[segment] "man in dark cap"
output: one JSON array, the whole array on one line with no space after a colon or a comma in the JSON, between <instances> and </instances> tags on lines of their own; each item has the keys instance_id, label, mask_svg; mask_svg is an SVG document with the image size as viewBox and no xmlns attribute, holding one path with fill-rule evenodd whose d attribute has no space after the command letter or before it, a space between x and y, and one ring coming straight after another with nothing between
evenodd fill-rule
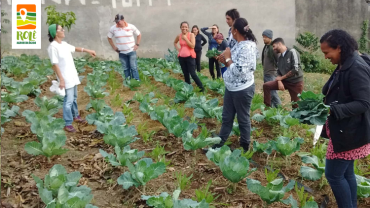
<instances>
[{"instance_id":1,"label":"man in dark cap","mask_svg":"<svg viewBox=\"0 0 370 208\"><path fill-rule=\"evenodd\" d=\"M123 15L117 14L114 21L116 24L111 27L108 36L108 40L113 49L119 54L119 58L122 64L123 70L124 70L125 78L130 79L135 78L133 79L139 80L139 74L137 68L137 57L136 50L138 49L141 39L141 34L139 30L133 25L126 22ZM115 44L113 43L112 38L115 37ZM136 44L134 36L137 36Z\"/></svg>"},{"instance_id":2,"label":"man in dark cap","mask_svg":"<svg viewBox=\"0 0 370 208\"><path fill-rule=\"evenodd\" d=\"M268 29L266 29L262 34L263 40L265 44L265 45L262 52L262 63L264 71L264 83L275 80L277 75L277 66L278 54L274 51L271 43L273 38L273 31ZM271 105L272 107L276 107L279 105L281 105L281 101L276 90L272 90L271 93Z\"/></svg>"}]
</instances>

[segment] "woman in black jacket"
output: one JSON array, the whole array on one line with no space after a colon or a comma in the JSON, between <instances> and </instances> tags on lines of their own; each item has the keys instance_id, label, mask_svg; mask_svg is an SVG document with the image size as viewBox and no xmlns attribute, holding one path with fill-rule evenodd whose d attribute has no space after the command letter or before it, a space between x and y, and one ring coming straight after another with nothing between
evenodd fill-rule
<instances>
[{"instance_id":1,"label":"woman in black jacket","mask_svg":"<svg viewBox=\"0 0 370 208\"><path fill-rule=\"evenodd\" d=\"M199 29L197 25L194 25L192 28L192 33L194 34L196 43L194 48L196 55L196 63L197 71L200 72L201 68L201 62L202 48L207 42L207 41L204 37L204 36L199 33Z\"/></svg>"},{"instance_id":2,"label":"woman in black jacket","mask_svg":"<svg viewBox=\"0 0 370 208\"><path fill-rule=\"evenodd\" d=\"M321 49L327 59L331 60L332 64L337 64L338 66L324 86L322 91L325 96L325 104L330 105L330 114L324 127L322 136L330 139L329 140L326 157L325 175L331 187L337 202L339 208L357 208L357 187L356 178L354 172L354 160L363 158L370 154L370 68L360 56L356 50L357 46L357 42L346 32L342 30L331 30L321 37L320 41L321 45Z\"/></svg>"}]
</instances>

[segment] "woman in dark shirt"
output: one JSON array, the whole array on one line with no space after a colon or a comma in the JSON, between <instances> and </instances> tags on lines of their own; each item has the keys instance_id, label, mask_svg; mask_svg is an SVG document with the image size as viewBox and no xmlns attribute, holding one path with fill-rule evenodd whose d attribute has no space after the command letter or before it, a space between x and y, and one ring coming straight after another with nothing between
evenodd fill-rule
<instances>
[{"instance_id":1,"label":"woman in dark shirt","mask_svg":"<svg viewBox=\"0 0 370 208\"><path fill-rule=\"evenodd\" d=\"M194 48L196 55L196 63L197 71L200 72L201 68L201 62L202 48L207 42L207 41L204 37L204 36L199 33L199 29L197 25L194 25L192 28L192 32L195 36L196 43Z\"/></svg>"},{"instance_id":2,"label":"woman in dark shirt","mask_svg":"<svg viewBox=\"0 0 370 208\"><path fill-rule=\"evenodd\" d=\"M201 28L201 30L208 38L208 50L217 49L218 44L214 38L219 32L219 29L217 25L215 24L211 27L207 27ZM221 77L221 73L220 68L218 61L214 58L209 58L209 71L213 79L215 79L214 66L216 66L217 79ZM207 32L208 29L212 29L212 32Z\"/></svg>"},{"instance_id":3,"label":"woman in dark shirt","mask_svg":"<svg viewBox=\"0 0 370 208\"><path fill-rule=\"evenodd\" d=\"M326 59L330 59L332 63L338 65L336 69L328 81L324 86L322 91L325 96L325 104L330 106L330 114L323 129L322 136L329 139L326 156L325 167L325 175L331 187L337 202L338 208L357 208L357 187L356 178L354 170L354 161L365 157L370 154L370 84L370 68L356 51L357 47L357 41L345 31L341 30L331 30L322 36L320 40L321 45L321 49L324 54Z\"/></svg>"}]
</instances>

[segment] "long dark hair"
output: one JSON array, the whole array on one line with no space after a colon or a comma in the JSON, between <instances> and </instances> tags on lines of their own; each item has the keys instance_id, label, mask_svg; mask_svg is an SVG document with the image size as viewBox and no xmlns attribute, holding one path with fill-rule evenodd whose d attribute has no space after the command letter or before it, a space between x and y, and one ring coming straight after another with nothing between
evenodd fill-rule
<instances>
[{"instance_id":1,"label":"long dark hair","mask_svg":"<svg viewBox=\"0 0 370 208\"><path fill-rule=\"evenodd\" d=\"M199 27L196 25L195 24L192 28L191 32L193 32L193 29L196 28L197 28L198 32L199 35Z\"/></svg>"},{"instance_id":2,"label":"long dark hair","mask_svg":"<svg viewBox=\"0 0 370 208\"><path fill-rule=\"evenodd\" d=\"M343 30L338 29L334 29L329 31L322 36L320 40L320 43L326 42L329 46L330 47L334 49L337 49L339 45L341 50L340 59L342 65L347 59L347 58L351 57L358 47L358 45L356 41L350 34Z\"/></svg>"},{"instance_id":3,"label":"long dark hair","mask_svg":"<svg viewBox=\"0 0 370 208\"><path fill-rule=\"evenodd\" d=\"M240 15L238 11L236 10L238 9L231 9L227 11L225 15L226 17L226 15L232 18L232 20L236 20L236 19L240 18Z\"/></svg>"},{"instance_id":4,"label":"long dark hair","mask_svg":"<svg viewBox=\"0 0 370 208\"><path fill-rule=\"evenodd\" d=\"M238 32L242 35L248 40L250 40L256 43L257 43L257 40L254 35L252 31L249 27L247 20L244 18L239 18L237 19L236 19L233 25L234 29L238 30Z\"/></svg>"},{"instance_id":5,"label":"long dark hair","mask_svg":"<svg viewBox=\"0 0 370 208\"><path fill-rule=\"evenodd\" d=\"M55 37L53 38L50 33L48 30L48 32L49 42L53 42ZM56 26L56 30L57 30L59 25L57 23Z\"/></svg>"}]
</instances>

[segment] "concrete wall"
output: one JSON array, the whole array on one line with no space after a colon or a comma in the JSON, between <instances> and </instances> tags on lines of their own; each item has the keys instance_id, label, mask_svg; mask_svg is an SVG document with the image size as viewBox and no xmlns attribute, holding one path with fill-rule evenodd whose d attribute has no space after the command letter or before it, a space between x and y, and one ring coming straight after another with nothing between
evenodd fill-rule
<instances>
[{"instance_id":1,"label":"concrete wall","mask_svg":"<svg viewBox=\"0 0 370 208\"><path fill-rule=\"evenodd\" d=\"M343 29L349 32L358 40L361 34L361 27L364 20L370 20L370 0L296 0L296 34L302 33L308 31L313 33L320 37L331 29Z\"/></svg>"},{"instance_id":2,"label":"concrete wall","mask_svg":"<svg viewBox=\"0 0 370 208\"><path fill-rule=\"evenodd\" d=\"M36 54L42 57L47 57L46 49L49 44L47 36L46 14L44 8L49 5L57 5L57 10L62 12L73 11L77 17L76 25L72 26L71 32L66 32L65 41L76 46L94 49L99 57L106 58L117 59L117 55L111 48L107 40L107 33L112 25L115 14L120 13L125 16L126 21L135 25L142 33L142 40L141 45L138 51L138 55L142 57L163 57L168 48L173 48L173 41L180 32L179 23L186 20L192 25L196 24L200 27L210 26L215 23L219 25L221 32L226 36L229 29L225 21L225 13L228 9L237 8L240 12L242 17L245 17L249 22L251 28L259 41L258 46L261 52L263 45L263 41L261 37L262 31L268 28L273 30L275 37L282 36L290 47L294 43L296 19L295 4L295 0L221 0L102 0L98 1L90 0L43 0L42 11L42 37L43 41L41 50L11 50L11 32L7 34L2 34L2 50L6 49L11 54L19 54L23 53L32 54ZM11 19L11 0L2 0L2 9L8 11L8 19ZM4 26L11 31L10 24ZM203 48L204 54L207 49L207 45Z\"/></svg>"}]
</instances>

